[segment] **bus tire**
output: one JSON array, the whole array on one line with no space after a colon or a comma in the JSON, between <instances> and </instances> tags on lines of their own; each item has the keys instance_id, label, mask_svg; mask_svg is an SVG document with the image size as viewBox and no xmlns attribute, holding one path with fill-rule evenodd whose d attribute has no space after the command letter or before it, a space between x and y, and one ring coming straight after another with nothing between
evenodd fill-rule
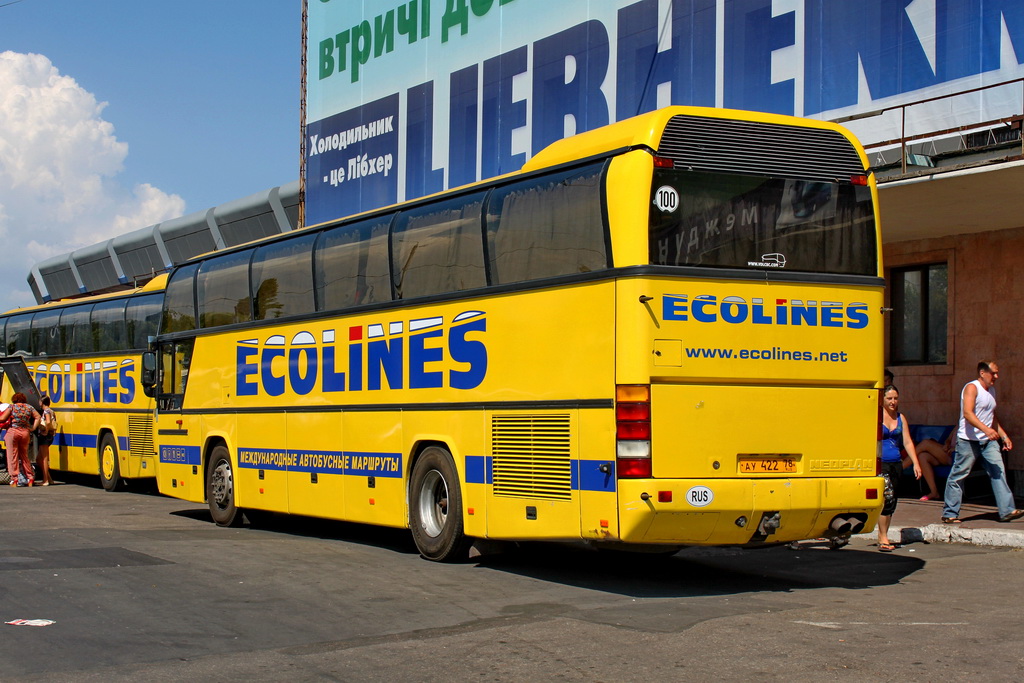
<instances>
[{"instance_id":1,"label":"bus tire","mask_svg":"<svg viewBox=\"0 0 1024 683\"><path fill-rule=\"evenodd\" d=\"M113 435L108 432L104 434L100 440L98 451L98 459L100 482L103 489L109 492L117 490L122 482L119 470L119 459L117 445Z\"/></svg>"},{"instance_id":2,"label":"bus tire","mask_svg":"<svg viewBox=\"0 0 1024 683\"><path fill-rule=\"evenodd\" d=\"M410 511L410 526L416 547L424 558L435 561L450 562L465 559L470 544L464 533L461 492L457 471L451 455L446 449L438 446L430 446L423 451L412 468L409 505Z\"/></svg>"},{"instance_id":3,"label":"bus tire","mask_svg":"<svg viewBox=\"0 0 1024 683\"><path fill-rule=\"evenodd\" d=\"M206 494L211 516L216 524L223 527L232 527L241 526L243 515L235 503L233 476L233 471L229 451L224 445L218 445L213 449L207 465Z\"/></svg>"}]
</instances>

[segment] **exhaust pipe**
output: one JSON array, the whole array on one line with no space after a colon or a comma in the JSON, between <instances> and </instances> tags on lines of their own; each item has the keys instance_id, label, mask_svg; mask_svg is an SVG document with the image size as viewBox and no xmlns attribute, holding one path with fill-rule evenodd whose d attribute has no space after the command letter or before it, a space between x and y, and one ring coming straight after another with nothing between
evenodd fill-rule
<instances>
[{"instance_id":1,"label":"exhaust pipe","mask_svg":"<svg viewBox=\"0 0 1024 683\"><path fill-rule=\"evenodd\" d=\"M837 535L843 535L852 533L853 525L850 518L839 515L833 519L830 525L830 529Z\"/></svg>"},{"instance_id":2,"label":"exhaust pipe","mask_svg":"<svg viewBox=\"0 0 1024 683\"><path fill-rule=\"evenodd\" d=\"M866 515L860 514L852 514L850 515L838 515L834 517L829 526L830 531L835 535L840 536L847 536L860 533L863 530L866 523Z\"/></svg>"}]
</instances>

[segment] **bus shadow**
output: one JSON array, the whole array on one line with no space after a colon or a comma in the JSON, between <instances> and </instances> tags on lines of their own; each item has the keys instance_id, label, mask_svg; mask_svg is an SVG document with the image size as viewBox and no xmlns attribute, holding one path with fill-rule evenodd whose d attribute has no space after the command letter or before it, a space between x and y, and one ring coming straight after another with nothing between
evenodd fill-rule
<instances>
[{"instance_id":1,"label":"bus shadow","mask_svg":"<svg viewBox=\"0 0 1024 683\"><path fill-rule=\"evenodd\" d=\"M712 547L691 547L670 555L660 555L599 550L577 544L528 542L497 545L490 553L462 562L464 566L517 575L542 581L637 598L724 596L755 592L789 592L825 588L869 589L878 586L895 584L924 567L926 561L910 556L847 547L837 551L827 550L824 545L805 543L797 551L785 546L756 549ZM418 555L409 530L275 513L258 513L244 523L255 532L265 531L293 536L358 544L404 555ZM208 508L189 508L171 514L213 524Z\"/></svg>"},{"instance_id":2,"label":"bus shadow","mask_svg":"<svg viewBox=\"0 0 1024 683\"><path fill-rule=\"evenodd\" d=\"M478 567L560 584L638 598L686 597L763 592L787 592L825 588L867 589L897 583L924 567L924 560L904 555L887 555L848 547L838 551L815 549L792 550L785 546L751 550L735 548L688 548L670 556L663 556L569 548L557 545L523 544L517 551L479 558Z\"/></svg>"},{"instance_id":3,"label":"bus shadow","mask_svg":"<svg viewBox=\"0 0 1024 683\"><path fill-rule=\"evenodd\" d=\"M370 547L378 547L382 549L403 554L418 554L408 530L294 515L266 512L250 513L246 512L243 526L255 531L266 531L300 537L354 543ZM214 524L208 508L180 509L169 514Z\"/></svg>"}]
</instances>

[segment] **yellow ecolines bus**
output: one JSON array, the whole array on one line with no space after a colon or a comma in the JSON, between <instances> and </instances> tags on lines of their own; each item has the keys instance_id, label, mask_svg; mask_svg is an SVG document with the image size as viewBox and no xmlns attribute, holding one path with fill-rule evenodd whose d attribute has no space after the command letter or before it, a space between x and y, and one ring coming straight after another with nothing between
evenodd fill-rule
<instances>
[{"instance_id":1,"label":"yellow ecolines bus","mask_svg":"<svg viewBox=\"0 0 1024 683\"><path fill-rule=\"evenodd\" d=\"M140 380L141 359L157 329L162 309L165 275L161 275L131 291L65 300L15 310L0 316L0 331L5 341L5 356L22 359L28 374L21 378L5 375L1 391L6 402L16 390L29 395L32 388L49 397L59 423L50 452L50 466L52 470L98 475L105 490L114 491L124 480L154 479L156 462L153 435L154 401L144 393ZM29 387L17 386L26 381Z\"/></svg>"},{"instance_id":2,"label":"yellow ecolines bus","mask_svg":"<svg viewBox=\"0 0 1024 683\"><path fill-rule=\"evenodd\" d=\"M814 537L842 538L874 525L882 502L875 463L883 294L876 188L861 148L849 133L834 124L756 113L673 106L556 142L532 158L521 172L194 259L176 268L169 277L159 337L148 360L145 383L155 398L159 491L209 506L217 524L236 525L244 513L283 512L411 529L417 548L430 560L456 560L473 540L584 540L612 547L719 545L758 546Z\"/></svg>"}]
</instances>

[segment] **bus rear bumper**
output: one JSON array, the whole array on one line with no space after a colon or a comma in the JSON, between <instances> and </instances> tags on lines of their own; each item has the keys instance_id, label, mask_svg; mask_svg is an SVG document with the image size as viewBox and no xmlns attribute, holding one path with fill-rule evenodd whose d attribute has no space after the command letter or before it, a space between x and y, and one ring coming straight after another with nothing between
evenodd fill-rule
<instances>
[{"instance_id":1,"label":"bus rear bumper","mask_svg":"<svg viewBox=\"0 0 1024 683\"><path fill-rule=\"evenodd\" d=\"M704 545L761 545L824 537L832 538L870 531L876 523L882 504L882 478L872 477L748 479L643 479L618 481L620 540L627 543Z\"/></svg>"}]
</instances>

